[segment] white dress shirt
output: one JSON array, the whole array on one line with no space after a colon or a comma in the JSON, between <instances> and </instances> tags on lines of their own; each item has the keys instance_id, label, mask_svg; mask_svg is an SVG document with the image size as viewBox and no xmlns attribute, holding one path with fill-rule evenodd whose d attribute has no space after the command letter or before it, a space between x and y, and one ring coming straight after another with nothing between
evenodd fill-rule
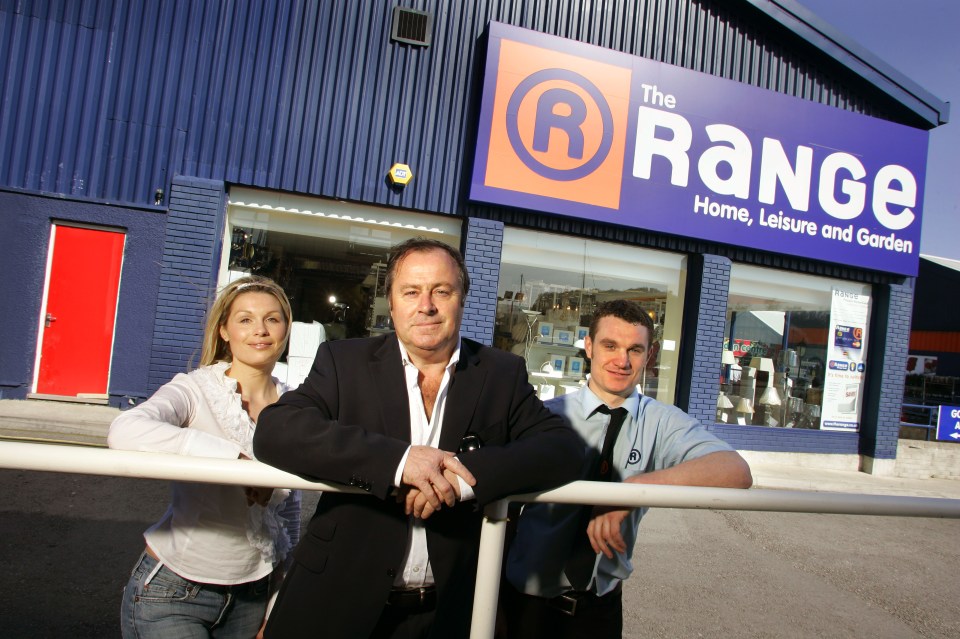
<instances>
[{"instance_id":1,"label":"white dress shirt","mask_svg":"<svg viewBox=\"0 0 960 639\"><path fill-rule=\"evenodd\" d=\"M411 446L420 445L438 448L450 381L460 356L460 348L458 344L447 365L439 388L431 417L427 418L426 411L418 381L419 371L410 359L401 341L400 349L409 401L411 436ZM416 588L434 584L434 580L428 554L427 539L423 521L412 516L404 567L395 580L394 586L400 588ZM475 498L473 490L463 479L458 477L460 492L460 502ZM395 486L401 486L403 470L409 453L409 448L401 460L395 475Z\"/></svg>"}]
</instances>

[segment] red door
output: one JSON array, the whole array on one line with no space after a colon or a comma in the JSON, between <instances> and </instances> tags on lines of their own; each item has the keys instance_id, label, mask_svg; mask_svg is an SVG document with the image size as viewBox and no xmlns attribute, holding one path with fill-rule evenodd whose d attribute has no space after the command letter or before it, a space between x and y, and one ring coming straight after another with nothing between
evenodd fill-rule
<instances>
[{"instance_id":1,"label":"red door","mask_svg":"<svg viewBox=\"0 0 960 639\"><path fill-rule=\"evenodd\" d=\"M41 344L36 389L36 393L69 396L81 394L103 394L107 393L117 301L125 237L121 232L53 225L47 279L47 288L41 326Z\"/></svg>"}]
</instances>

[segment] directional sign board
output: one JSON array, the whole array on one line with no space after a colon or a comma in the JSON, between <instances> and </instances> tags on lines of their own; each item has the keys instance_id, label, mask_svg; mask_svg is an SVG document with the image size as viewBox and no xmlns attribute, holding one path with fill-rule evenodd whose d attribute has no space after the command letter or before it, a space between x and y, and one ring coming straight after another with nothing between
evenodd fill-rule
<instances>
[{"instance_id":1,"label":"directional sign board","mask_svg":"<svg viewBox=\"0 0 960 639\"><path fill-rule=\"evenodd\" d=\"M937 432L936 439L942 441L960 441L960 407L940 405L939 410Z\"/></svg>"}]
</instances>

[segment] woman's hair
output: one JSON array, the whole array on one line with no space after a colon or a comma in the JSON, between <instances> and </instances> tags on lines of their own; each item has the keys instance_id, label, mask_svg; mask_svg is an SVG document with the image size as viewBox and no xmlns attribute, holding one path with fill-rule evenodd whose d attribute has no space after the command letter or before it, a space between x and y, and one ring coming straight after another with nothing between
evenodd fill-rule
<instances>
[{"instance_id":1,"label":"woman's hair","mask_svg":"<svg viewBox=\"0 0 960 639\"><path fill-rule=\"evenodd\" d=\"M232 354L228 343L221 337L219 328L226 324L232 304L239 295L252 292L266 293L274 296L280 304L287 327L287 331L283 341L285 347L292 319L292 313L290 303L283 289L271 279L255 275L251 275L234 280L222 289L215 300L207 316L200 361L200 366L205 366L221 361L232 361Z\"/></svg>"}]
</instances>

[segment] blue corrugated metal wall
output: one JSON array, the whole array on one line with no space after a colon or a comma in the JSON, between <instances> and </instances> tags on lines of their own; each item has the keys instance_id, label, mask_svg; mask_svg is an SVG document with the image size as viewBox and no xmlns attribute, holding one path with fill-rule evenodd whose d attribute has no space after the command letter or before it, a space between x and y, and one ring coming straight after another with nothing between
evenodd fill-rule
<instances>
[{"instance_id":1,"label":"blue corrugated metal wall","mask_svg":"<svg viewBox=\"0 0 960 639\"><path fill-rule=\"evenodd\" d=\"M472 134L482 80L483 30L491 19L666 62L863 113L914 123L917 118L827 59L822 53L758 11L755 0L734 3L704 0L476 0L399 0L402 5L435 13L431 47L420 48L389 43L392 0L23 0L0 0L0 188L69 196L72 201L0 193L0 218L14 235L8 240L39 260L44 243L36 238L54 218L96 221L115 208L76 202L85 199L152 206L156 188L166 191L157 211L164 211L172 194L166 230L196 221L177 193L193 181L219 193L225 182L437 212L465 214ZM748 448L856 452L857 437L717 427L725 439ZM895 411L873 407L878 427L865 433L866 453L886 458L895 439ZM137 209L103 219L124 228L139 243L156 237L163 218ZM0 287L25 308L39 305L40 285L13 277ZM384 187L384 173L395 160L411 164L418 178L401 193ZM3 363L0 394L23 395L30 373ZM123 371L111 381L111 394L141 396L140 371ZM28 361L31 337L17 334L1 359ZM153 306L118 320L118 341L153 315ZM154 273L126 273L123 291L156 286ZM691 366L691 372L716 370L715 353L704 347ZM891 356L877 385L902 381L902 364ZM468 256L481 271L484 240L467 238ZM709 422L711 394L690 403L693 411ZM473 220L470 228L501 229L505 220ZM215 233L196 240L207 253L216 252ZM539 216L537 226L583 223ZM590 228L591 233L639 233L633 229ZM909 318L900 305L890 305L891 320ZM22 213L37 201L44 202L42 214ZM207 230L215 227L223 210L215 206ZM479 216L520 214L486 208ZM642 246L634 236L605 238ZM672 249L697 253L693 242ZM134 257L128 265L157 265ZM721 315L700 310L700 321ZM171 310L175 320L183 311L182 304ZM31 221L29 234L17 221Z\"/></svg>"},{"instance_id":2,"label":"blue corrugated metal wall","mask_svg":"<svg viewBox=\"0 0 960 639\"><path fill-rule=\"evenodd\" d=\"M431 47L421 48L389 43L392 0L233 0L0 0L0 186L96 199L153 205L156 188L168 189L173 175L180 174L276 189L447 213L462 213L477 93L482 82L478 43L489 20L496 20L662 61L858 111L868 111L867 101L840 78L824 76L810 47L766 19L750 4L687 0L558 0L450 1L402 0L399 4L435 13ZM383 174L397 160L411 165L418 178L401 194L383 188Z\"/></svg>"}]
</instances>

